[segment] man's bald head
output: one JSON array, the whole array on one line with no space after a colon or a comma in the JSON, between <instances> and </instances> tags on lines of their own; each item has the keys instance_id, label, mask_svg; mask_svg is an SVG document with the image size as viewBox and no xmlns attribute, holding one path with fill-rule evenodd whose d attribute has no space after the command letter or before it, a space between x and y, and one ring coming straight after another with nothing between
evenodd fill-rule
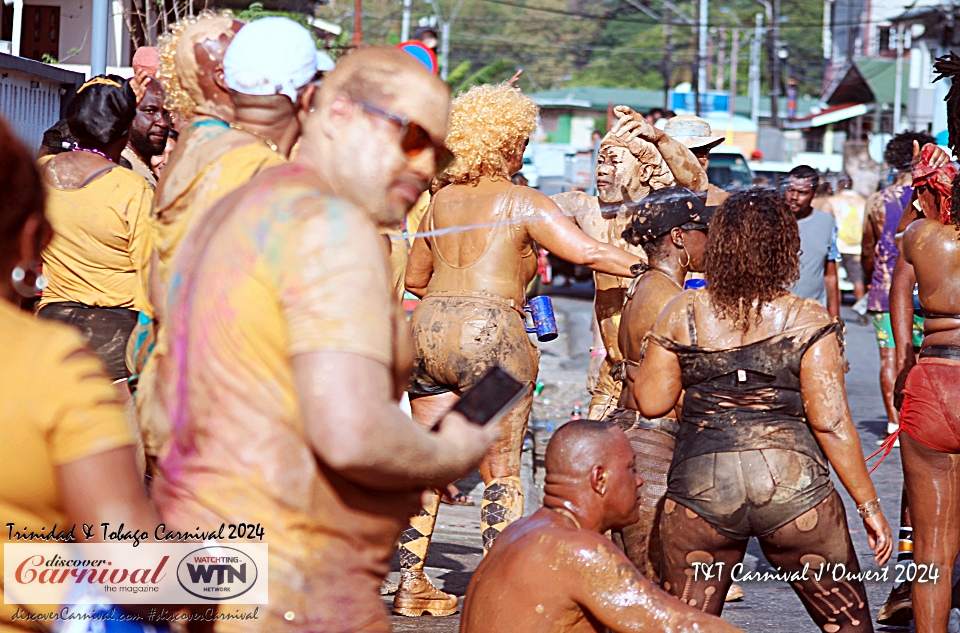
<instances>
[{"instance_id":1,"label":"man's bald head","mask_svg":"<svg viewBox=\"0 0 960 633\"><path fill-rule=\"evenodd\" d=\"M620 427L612 422L580 420L570 422L560 427L554 434L547 447L545 457L545 467L548 474L559 477L587 477L594 466L603 464L613 445L622 442L626 439L622 433L616 433Z\"/></svg>"},{"instance_id":2,"label":"man's bald head","mask_svg":"<svg viewBox=\"0 0 960 633\"><path fill-rule=\"evenodd\" d=\"M544 489L544 505L551 507L564 507L578 515L583 524L593 526L600 532L629 525L638 520L639 488L643 481L636 472L634 451L624 433L616 423L581 420L567 423L556 432L547 447L545 458L546 473Z\"/></svg>"}]
</instances>

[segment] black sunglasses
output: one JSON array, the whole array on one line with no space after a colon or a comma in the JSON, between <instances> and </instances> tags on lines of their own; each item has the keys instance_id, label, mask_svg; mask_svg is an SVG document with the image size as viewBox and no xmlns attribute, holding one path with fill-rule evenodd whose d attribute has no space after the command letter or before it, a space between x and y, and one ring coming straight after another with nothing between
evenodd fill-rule
<instances>
[{"instance_id":1,"label":"black sunglasses","mask_svg":"<svg viewBox=\"0 0 960 633\"><path fill-rule=\"evenodd\" d=\"M445 145L434 142L427 131L421 126L408 118L401 115L389 112L371 104L359 101L353 101L356 105L366 112L380 116L398 124L400 128L398 133L401 148L408 159L414 159L428 148L433 148L436 169L436 173L442 173L454 160L454 155Z\"/></svg>"}]
</instances>

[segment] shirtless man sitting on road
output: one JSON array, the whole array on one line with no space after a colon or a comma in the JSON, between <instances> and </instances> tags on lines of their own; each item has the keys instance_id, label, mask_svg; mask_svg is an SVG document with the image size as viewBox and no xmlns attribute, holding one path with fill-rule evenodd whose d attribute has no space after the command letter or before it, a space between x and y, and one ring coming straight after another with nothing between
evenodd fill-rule
<instances>
[{"instance_id":1,"label":"shirtless man sitting on road","mask_svg":"<svg viewBox=\"0 0 960 633\"><path fill-rule=\"evenodd\" d=\"M740 630L727 622L681 603L647 581L616 546L602 535L607 530L621 528L637 521L641 479L635 468L633 450L623 431L612 422L576 421L560 427L549 443L545 457L544 506L530 517L515 522L505 530L473 576L466 594L460 631L466 633L494 631L645 632L709 631L713 633L726 633Z\"/></svg>"}]
</instances>

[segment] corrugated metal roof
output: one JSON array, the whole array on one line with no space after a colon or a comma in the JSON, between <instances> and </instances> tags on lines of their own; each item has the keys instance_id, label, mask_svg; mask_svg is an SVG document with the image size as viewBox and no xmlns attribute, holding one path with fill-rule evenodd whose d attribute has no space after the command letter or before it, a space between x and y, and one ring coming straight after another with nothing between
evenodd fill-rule
<instances>
[{"instance_id":1,"label":"corrugated metal roof","mask_svg":"<svg viewBox=\"0 0 960 633\"><path fill-rule=\"evenodd\" d=\"M892 105L894 101L896 80L896 63L895 59L879 58L856 58L841 75L841 79L833 84L824 95L823 100L831 106L852 101L857 102L872 102ZM905 105L908 101L910 65L907 57L902 64L901 102Z\"/></svg>"},{"instance_id":2,"label":"corrugated metal roof","mask_svg":"<svg viewBox=\"0 0 960 633\"><path fill-rule=\"evenodd\" d=\"M626 105L637 111L645 112L653 108L663 107L663 94L662 90L577 86L533 93L529 95L539 106L546 108L569 108L605 111L611 102L615 105ZM737 95L735 106L736 114L749 117L751 105L749 96ZM797 100L797 116L809 114L811 108L817 104L819 100L805 97ZM771 101L769 96L761 94L759 106L759 115L764 118L770 117ZM783 117L787 110L787 97L780 97L780 112Z\"/></svg>"},{"instance_id":3,"label":"corrugated metal roof","mask_svg":"<svg viewBox=\"0 0 960 633\"><path fill-rule=\"evenodd\" d=\"M663 107L664 100L662 91L636 89L578 86L534 93L529 96L540 106L563 106L593 109L606 109L609 103L616 105L626 105L636 110L645 111L657 107Z\"/></svg>"}]
</instances>

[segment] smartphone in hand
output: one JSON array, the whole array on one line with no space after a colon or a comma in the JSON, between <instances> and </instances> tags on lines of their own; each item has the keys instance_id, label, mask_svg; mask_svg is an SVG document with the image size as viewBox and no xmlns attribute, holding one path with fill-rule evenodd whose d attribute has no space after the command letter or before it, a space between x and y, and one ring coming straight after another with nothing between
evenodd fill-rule
<instances>
[{"instance_id":1,"label":"smartphone in hand","mask_svg":"<svg viewBox=\"0 0 960 633\"><path fill-rule=\"evenodd\" d=\"M480 425L485 425L505 414L509 408L521 398L529 387L522 382L517 380L500 366L494 366L487 371L473 386L465 392L452 411L459 413L473 423ZM435 430L439 427L440 421L431 429Z\"/></svg>"}]
</instances>

